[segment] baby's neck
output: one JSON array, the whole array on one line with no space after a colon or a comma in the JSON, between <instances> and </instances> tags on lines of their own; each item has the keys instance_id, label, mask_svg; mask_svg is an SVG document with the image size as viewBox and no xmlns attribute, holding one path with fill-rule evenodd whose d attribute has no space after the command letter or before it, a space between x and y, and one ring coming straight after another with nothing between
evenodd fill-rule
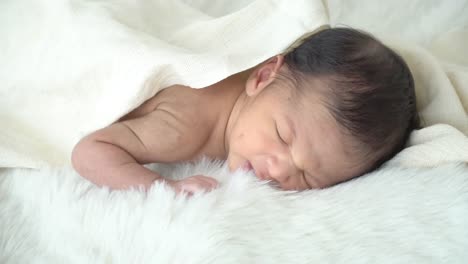
<instances>
[{"instance_id":1,"label":"baby's neck","mask_svg":"<svg viewBox=\"0 0 468 264\"><path fill-rule=\"evenodd\" d=\"M213 132L209 140L206 144L207 149L212 150L209 152L219 153L216 158L226 159L229 149L229 138L232 125L235 121L239 113L241 103L245 95L245 84L250 71L245 71L233 75L214 84L200 90L200 92L207 93L207 106L209 107L209 111L214 111L215 117L212 119L215 123Z\"/></svg>"}]
</instances>

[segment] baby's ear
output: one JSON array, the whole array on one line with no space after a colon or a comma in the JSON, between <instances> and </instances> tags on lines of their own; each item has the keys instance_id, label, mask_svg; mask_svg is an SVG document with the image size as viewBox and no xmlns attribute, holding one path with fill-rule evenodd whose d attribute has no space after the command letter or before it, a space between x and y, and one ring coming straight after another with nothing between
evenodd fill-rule
<instances>
[{"instance_id":1,"label":"baby's ear","mask_svg":"<svg viewBox=\"0 0 468 264\"><path fill-rule=\"evenodd\" d=\"M258 65L254 71L251 74L247 80L246 85L246 94L249 96L254 96L259 93L272 82L278 73L281 67L284 63L284 55L277 55Z\"/></svg>"}]
</instances>

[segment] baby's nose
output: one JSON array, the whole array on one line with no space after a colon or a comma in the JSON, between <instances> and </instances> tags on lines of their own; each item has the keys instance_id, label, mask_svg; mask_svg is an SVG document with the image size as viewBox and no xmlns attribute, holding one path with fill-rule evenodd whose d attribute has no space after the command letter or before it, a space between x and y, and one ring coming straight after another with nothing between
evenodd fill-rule
<instances>
[{"instance_id":1,"label":"baby's nose","mask_svg":"<svg viewBox=\"0 0 468 264\"><path fill-rule=\"evenodd\" d=\"M283 181L291 175L295 173L295 171L294 173L295 168L292 163L288 158L276 157L269 157L267 160L268 170L269 176L274 180L281 182Z\"/></svg>"}]
</instances>

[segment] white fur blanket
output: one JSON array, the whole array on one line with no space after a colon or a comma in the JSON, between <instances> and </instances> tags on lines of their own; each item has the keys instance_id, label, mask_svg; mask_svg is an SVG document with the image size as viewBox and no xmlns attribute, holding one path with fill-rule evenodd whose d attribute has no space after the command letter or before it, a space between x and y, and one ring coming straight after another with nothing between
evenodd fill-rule
<instances>
[{"instance_id":1,"label":"white fur blanket","mask_svg":"<svg viewBox=\"0 0 468 264\"><path fill-rule=\"evenodd\" d=\"M0 2L0 200L0 263L307 263L311 262L466 263L468 243L468 168L462 164L468 162L468 52L464 49L468 39L468 4L455 1L341 1L337 0L321 1L252 0L236 1L159 1L15 0ZM231 174L215 165L200 163L193 167L165 168L167 175L186 176L199 172L218 178L223 183L219 190L187 200L174 198L171 192L157 185L147 194L135 191L109 193L91 186L68 167L70 150L80 137L112 122L166 86L178 83L201 87L252 66L273 55L283 51L299 37L328 23L335 25L344 24L370 31L397 49L407 60L415 76L419 111L426 127L412 134L407 148L379 170L365 177L329 189L298 193L279 192L241 172ZM48 168L59 165L62 169Z\"/></svg>"},{"instance_id":2,"label":"white fur blanket","mask_svg":"<svg viewBox=\"0 0 468 264\"><path fill-rule=\"evenodd\" d=\"M189 199L173 198L173 193L157 184L147 194L138 191L114 192L96 188L69 169L33 171L25 169L12 171L0 184L0 238L0 263L182 263L202 264L213 263L445 263L465 263L468 258L468 191L467 165L445 165L432 170L387 168L350 182L332 188L298 193L278 191L258 181L251 174L237 173L232 175L218 165L202 162L196 166L180 165L175 169L165 170L179 177L190 176L193 172L214 175L222 183L222 187L206 195L197 195Z\"/></svg>"}]
</instances>

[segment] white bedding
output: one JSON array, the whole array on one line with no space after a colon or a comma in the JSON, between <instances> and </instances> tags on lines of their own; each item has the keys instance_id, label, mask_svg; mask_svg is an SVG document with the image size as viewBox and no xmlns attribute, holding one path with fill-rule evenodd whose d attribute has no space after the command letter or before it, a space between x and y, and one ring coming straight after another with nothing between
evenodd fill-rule
<instances>
[{"instance_id":1,"label":"white bedding","mask_svg":"<svg viewBox=\"0 0 468 264\"><path fill-rule=\"evenodd\" d=\"M468 54L463 43L468 43L468 3L464 1L347 1L297 1L275 0L237 1L112 1L13 0L0 2L0 142L0 263L307 263L311 262L466 263L468 243L468 160ZM406 148L382 168L360 179L328 189L292 194L274 191L267 185L257 183L252 175L239 172L231 175L216 165L201 163L194 167L165 168L166 173L181 177L200 172L219 178L223 184L220 190L185 201L173 199L171 192L157 186L147 194L134 191L109 193L91 186L69 169L69 155L73 146L83 135L112 122L166 86L176 83L202 87L255 64L284 50L299 37L326 24L352 26L369 31L388 43L406 58L415 77L419 111L426 127L413 133Z\"/></svg>"},{"instance_id":2,"label":"white bedding","mask_svg":"<svg viewBox=\"0 0 468 264\"><path fill-rule=\"evenodd\" d=\"M176 84L204 87L236 72L249 68L282 51L309 29L316 29L328 22L321 2L302 0L293 2L265 0L255 1L245 6L226 5L229 9L208 5L209 11L205 13L198 9L204 7L177 1L157 1L133 0L106 1L21 0L0 2L0 60L2 64L0 71L0 116L3 126L10 129L0 131L0 167L41 167L47 164L61 165L68 163L72 148L81 137L116 120L165 87Z\"/></svg>"},{"instance_id":3,"label":"white bedding","mask_svg":"<svg viewBox=\"0 0 468 264\"><path fill-rule=\"evenodd\" d=\"M173 193L157 185L146 194L131 191L109 193L91 186L68 168L37 171L15 169L0 185L0 235L1 263L178 263L182 264L233 263L422 263L466 263L468 242L468 191L467 165L444 165L431 170L386 168L367 176L330 189L286 194L259 182L251 175L242 173L230 174L216 164L198 163L198 166L181 166L167 170L180 177L187 176L194 172L214 175L222 184L221 188L206 195L193 197L189 200L173 199Z\"/></svg>"}]
</instances>

